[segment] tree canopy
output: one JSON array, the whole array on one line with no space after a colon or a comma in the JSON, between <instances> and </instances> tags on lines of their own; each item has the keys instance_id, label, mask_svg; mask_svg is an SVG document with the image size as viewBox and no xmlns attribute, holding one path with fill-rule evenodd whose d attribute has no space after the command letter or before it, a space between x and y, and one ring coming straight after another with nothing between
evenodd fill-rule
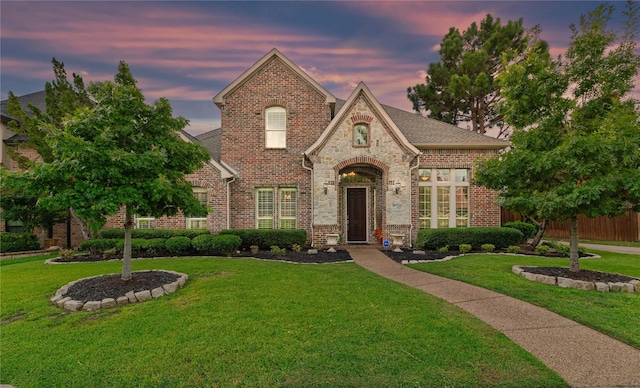
<instances>
[{"instance_id":1,"label":"tree canopy","mask_svg":"<svg viewBox=\"0 0 640 388\"><path fill-rule=\"evenodd\" d=\"M456 125L467 122L473 131L482 134L492 127L500 128L500 135L506 135L505 121L495 108L500 99L500 89L495 81L495 77L501 71L504 58L513 59L520 55L526 49L528 39L522 20L509 21L503 26L499 18L494 19L489 13L480 23L479 28L474 21L462 34L458 29L452 27L442 40L439 52L441 61L429 63L425 83L407 89L408 97L412 102L415 111L419 113L426 111L429 117Z\"/></svg>"},{"instance_id":2,"label":"tree canopy","mask_svg":"<svg viewBox=\"0 0 640 388\"><path fill-rule=\"evenodd\" d=\"M209 158L207 151L199 144L184 141L179 133L189 122L181 117L173 117L169 101L162 98L149 105L145 103L144 96L126 63L120 62L114 81L92 83L88 88L88 92L94 102L94 107L81 107L65 119L63 127L48 125L49 136L45 139L52 152L52 162L37 164L26 173L50 194L46 197L39 198L39 203L48 208L63 206L70 207L95 230L100 229L106 222L106 218L124 208L126 216L125 229L125 247L122 278L126 280L130 278L131 247L130 243L133 214L155 216L176 215L180 211L187 215L204 215L208 213L193 196L192 188L184 176L195 171Z\"/></svg>"},{"instance_id":3,"label":"tree canopy","mask_svg":"<svg viewBox=\"0 0 640 388\"><path fill-rule=\"evenodd\" d=\"M541 41L531 45L523 60L509 66L500 77L503 99L499 108L506 121L516 127L511 139L512 146L507 152L479 164L475 174L476 183L499 191L500 205L515 212L545 219L571 220L571 270L579 270L577 244L578 240L577 217L581 214L591 217L620 215L630 210L640 211L640 118L635 101L629 96L640 62L635 48L639 21L637 4L628 1L624 14L626 18L621 32L607 29L615 7L602 5L581 18L579 25L571 25L572 36L565 58L554 60L550 57L547 44Z\"/></svg>"}]
</instances>

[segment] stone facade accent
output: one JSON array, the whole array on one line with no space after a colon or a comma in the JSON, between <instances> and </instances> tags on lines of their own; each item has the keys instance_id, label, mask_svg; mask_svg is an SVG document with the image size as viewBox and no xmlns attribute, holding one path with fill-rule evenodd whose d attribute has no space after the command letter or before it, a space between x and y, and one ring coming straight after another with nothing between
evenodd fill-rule
<instances>
[{"instance_id":1,"label":"stone facade accent","mask_svg":"<svg viewBox=\"0 0 640 388\"><path fill-rule=\"evenodd\" d=\"M620 282L612 283L594 282L577 280L563 277L557 277L542 275L524 271L520 266L514 265L512 268L512 272L529 280L557 286L565 288L571 288L588 291L596 290L602 292L606 292L610 291L615 292L628 292L632 293L636 292L640 292L640 279L636 279L632 280L627 283Z\"/></svg>"},{"instance_id":2,"label":"stone facade accent","mask_svg":"<svg viewBox=\"0 0 640 388\"><path fill-rule=\"evenodd\" d=\"M89 301L85 302L73 300L69 297L63 296L74 283L93 278L91 277L73 281L59 288L54 296L49 301L67 311L73 312L78 311L93 311L101 308L105 309L120 306L131 303L142 302L154 298L158 298L164 295L174 292L179 288L185 285L188 275L173 271L160 271L163 272L169 272L180 276L176 281L151 290L146 290L135 293L131 291L122 296L115 298L106 298L100 301ZM141 272L154 272L152 271L138 271Z\"/></svg>"}]
</instances>

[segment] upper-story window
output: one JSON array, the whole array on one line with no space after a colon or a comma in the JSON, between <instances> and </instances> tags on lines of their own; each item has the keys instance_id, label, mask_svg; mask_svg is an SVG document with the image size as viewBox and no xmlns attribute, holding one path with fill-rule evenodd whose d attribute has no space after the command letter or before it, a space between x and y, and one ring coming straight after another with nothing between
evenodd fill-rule
<instances>
[{"instance_id":1,"label":"upper-story window","mask_svg":"<svg viewBox=\"0 0 640 388\"><path fill-rule=\"evenodd\" d=\"M265 146L267 148L286 148L286 109L279 106L273 106L275 107L270 107L265 110L266 121L265 126L265 133L266 137Z\"/></svg>"},{"instance_id":2,"label":"upper-story window","mask_svg":"<svg viewBox=\"0 0 640 388\"><path fill-rule=\"evenodd\" d=\"M368 125L364 124L355 124L353 132L353 139L354 145L359 146L365 146L369 145L369 129Z\"/></svg>"}]
</instances>

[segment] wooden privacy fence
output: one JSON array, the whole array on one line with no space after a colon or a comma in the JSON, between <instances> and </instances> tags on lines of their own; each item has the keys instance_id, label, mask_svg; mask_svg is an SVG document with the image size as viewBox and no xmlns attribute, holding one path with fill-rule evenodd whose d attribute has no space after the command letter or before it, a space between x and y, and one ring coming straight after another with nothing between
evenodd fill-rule
<instances>
[{"instance_id":1,"label":"wooden privacy fence","mask_svg":"<svg viewBox=\"0 0 640 388\"><path fill-rule=\"evenodd\" d=\"M605 216L590 218L581 215L578 219L578 231L580 239L611 241L640 241L640 213L637 213L629 211L628 214L616 217L607 217ZM545 233L545 237L569 239L569 220L562 222L549 221ZM501 209L501 219L502 223L523 220L520 216L505 209Z\"/></svg>"}]
</instances>

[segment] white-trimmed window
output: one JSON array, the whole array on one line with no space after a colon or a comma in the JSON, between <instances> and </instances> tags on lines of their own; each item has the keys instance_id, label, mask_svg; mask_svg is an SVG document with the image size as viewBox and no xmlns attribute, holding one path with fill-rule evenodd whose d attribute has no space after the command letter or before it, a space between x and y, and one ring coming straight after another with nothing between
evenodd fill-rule
<instances>
[{"instance_id":1,"label":"white-trimmed window","mask_svg":"<svg viewBox=\"0 0 640 388\"><path fill-rule=\"evenodd\" d=\"M353 144L356 146L369 146L369 126L365 124L355 124L353 131Z\"/></svg>"},{"instance_id":2,"label":"white-trimmed window","mask_svg":"<svg viewBox=\"0 0 640 388\"><path fill-rule=\"evenodd\" d=\"M419 175L418 179L419 189L418 209L419 213L419 225L421 229L432 228L465 227L469 225L469 169L448 169L436 168L434 169L418 169Z\"/></svg>"},{"instance_id":3,"label":"white-trimmed window","mask_svg":"<svg viewBox=\"0 0 640 388\"><path fill-rule=\"evenodd\" d=\"M294 188L281 188L279 191L280 196L279 207L279 229L296 229L297 215L297 190Z\"/></svg>"},{"instance_id":4,"label":"white-trimmed window","mask_svg":"<svg viewBox=\"0 0 640 388\"><path fill-rule=\"evenodd\" d=\"M297 229L297 189L284 187L282 188L259 188L256 192L256 227L259 229Z\"/></svg>"},{"instance_id":5,"label":"white-trimmed window","mask_svg":"<svg viewBox=\"0 0 640 388\"><path fill-rule=\"evenodd\" d=\"M186 219L186 229L207 229L207 217L191 217ZM206 188L200 187L193 187L193 195L200 203L205 209L208 205L208 193Z\"/></svg>"},{"instance_id":6,"label":"white-trimmed window","mask_svg":"<svg viewBox=\"0 0 640 388\"><path fill-rule=\"evenodd\" d=\"M286 148L286 109L279 106L273 106L275 107L270 107L265 110L265 148Z\"/></svg>"},{"instance_id":7,"label":"white-trimmed window","mask_svg":"<svg viewBox=\"0 0 640 388\"><path fill-rule=\"evenodd\" d=\"M256 195L256 227L259 229L274 229L274 188L258 188Z\"/></svg>"},{"instance_id":8,"label":"white-trimmed window","mask_svg":"<svg viewBox=\"0 0 640 388\"><path fill-rule=\"evenodd\" d=\"M155 229L155 219L154 217L146 216L136 216L135 219L135 228L138 229Z\"/></svg>"}]
</instances>

